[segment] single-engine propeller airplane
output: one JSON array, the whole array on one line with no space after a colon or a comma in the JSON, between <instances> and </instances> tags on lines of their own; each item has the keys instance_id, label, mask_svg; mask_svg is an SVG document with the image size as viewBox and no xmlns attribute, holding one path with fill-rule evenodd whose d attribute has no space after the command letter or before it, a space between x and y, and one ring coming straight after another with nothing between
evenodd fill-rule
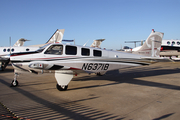
<instances>
[{"instance_id":1,"label":"single-engine propeller airplane","mask_svg":"<svg viewBox=\"0 0 180 120\"><path fill-rule=\"evenodd\" d=\"M69 83L73 77L73 76L83 72L90 73L96 73L100 74L109 71L118 69L122 69L127 67L148 65L157 61L151 61L161 59L163 58L158 57L161 45L162 40L164 33L152 31L146 41L143 45L142 48L135 52L135 54L108 50L90 47L63 44L57 43L46 46L38 50L33 52L15 53L11 55L10 59L12 64L14 68L14 79L10 85L14 87L18 85L17 76L18 74L25 73L41 74L44 73L55 73L55 78L57 82L57 89L61 91L67 90Z\"/></svg>"}]
</instances>

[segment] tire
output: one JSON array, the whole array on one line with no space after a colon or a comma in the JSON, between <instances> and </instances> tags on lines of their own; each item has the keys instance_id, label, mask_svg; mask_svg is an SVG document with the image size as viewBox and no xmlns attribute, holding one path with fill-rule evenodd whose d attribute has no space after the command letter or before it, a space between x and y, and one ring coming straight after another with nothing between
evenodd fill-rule
<instances>
[{"instance_id":1,"label":"tire","mask_svg":"<svg viewBox=\"0 0 180 120\"><path fill-rule=\"evenodd\" d=\"M56 87L59 91L63 91L67 90L68 86L69 85L63 86L63 87L57 84Z\"/></svg>"},{"instance_id":2,"label":"tire","mask_svg":"<svg viewBox=\"0 0 180 120\"><path fill-rule=\"evenodd\" d=\"M17 80L14 82L14 80L12 80L11 85L11 87L15 87L19 85L17 84L19 84Z\"/></svg>"},{"instance_id":3,"label":"tire","mask_svg":"<svg viewBox=\"0 0 180 120\"><path fill-rule=\"evenodd\" d=\"M99 76L104 76L99 72L97 72L96 75Z\"/></svg>"}]
</instances>

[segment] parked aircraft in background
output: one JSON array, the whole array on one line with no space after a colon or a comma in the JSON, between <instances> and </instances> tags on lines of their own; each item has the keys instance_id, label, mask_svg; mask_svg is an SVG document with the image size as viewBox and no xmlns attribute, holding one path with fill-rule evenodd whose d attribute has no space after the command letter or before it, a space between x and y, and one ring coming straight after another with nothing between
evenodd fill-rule
<instances>
[{"instance_id":1,"label":"parked aircraft in background","mask_svg":"<svg viewBox=\"0 0 180 120\"><path fill-rule=\"evenodd\" d=\"M13 46L14 47L0 47L0 70L4 70L9 63L10 61L10 54L16 52L22 52L29 51L33 51L38 49L38 47L32 47L34 48L30 47L25 47L23 46L25 41L30 41L23 38L19 39Z\"/></svg>"},{"instance_id":2,"label":"parked aircraft in background","mask_svg":"<svg viewBox=\"0 0 180 120\"><path fill-rule=\"evenodd\" d=\"M94 40L94 41L91 45L90 47L99 48L100 48L101 43L106 39L98 39Z\"/></svg>"},{"instance_id":3,"label":"parked aircraft in background","mask_svg":"<svg viewBox=\"0 0 180 120\"><path fill-rule=\"evenodd\" d=\"M128 50L128 47L125 48L127 48L125 51L130 53L137 54L141 54L146 56L159 57L161 48L162 38L161 40L157 40L156 36L154 37L153 35L153 38L151 34L147 39L142 46L136 47L132 49L133 48L129 48ZM153 34L155 32L153 28L152 31Z\"/></svg>"},{"instance_id":4,"label":"parked aircraft in background","mask_svg":"<svg viewBox=\"0 0 180 120\"><path fill-rule=\"evenodd\" d=\"M33 52L15 53L11 55L10 59L12 64L14 68L14 79L11 84L11 86L18 86L17 75L21 73L31 73L35 74L50 73L55 73L55 78L57 82L57 90L66 90L70 81L74 77L72 76L83 72L90 73L102 73L113 70L126 68L127 67L147 65L151 64L152 60L161 59L158 57L160 45L159 42L161 42L164 34L159 32L152 31L150 35L147 39L145 44L142 46L143 47L134 53L136 54L108 50L90 47L62 44L51 44L46 47Z\"/></svg>"},{"instance_id":5,"label":"parked aircraft in background","mask_svg":"<svg viewBox=\"0 0 180 120\"><path fill-rule=\"evenodd\" d=\"M64 33L65 29L57 29L55 32L45 44L33 45L30 46L33 47L41 47L47 44L57 43L61 43L62 41L62 40Z\"/></svg>"},{"instance_id":6,"label":"parked aircraft in background","mask_svg":"<svg viewBox=\"0 0 180 120\"><path fill-rule=\"evenodd\" d=\"M160 52L160 57L168 57L174 60L180 60L180 40L175 40L171 39L173 40L162 40ZM126 46L121 50L119 51L124 51L132 53L140 49L142 46L137 47L133 48L130 48Z\"/></svg>"},{"instance_id":7,"label":"parked aircraft in background","mask_svg":"<svg viewBox=\"0 0 180 120\"><path fill-rule=\"evenodd\" d=\"M55 43L61 43L62 41L63 36L64 32L64 29L57 29L53 35L51 37L45 44L37 45L27 46L23 46L24 42L27 41L29 41L23 38L19 39L13 46L14 47L0 47L0 70L4 70L9 63L10 61L10 54L15 53L20 53L25 52L34 51L45 45Z\"/></svg>"},{"instance_id":8,"label":"parked aircraft in background","mask_svg":"<svg viewBox=\"0 0 180 120\"><path fill-rule=\"evenodd\" d=\"M176 40L170 39L172 40L162 40L161 48L161 52L162 51L175 50L179 52L180 52L180 40Z\"/></svg>"},{"instance_id":9,"label":"parked aircraft in background","mask_svg":"<svg viewBox=\"0 0 180 120\"><path fill-rule=\"evenodd\" d=\"M24 44L24 42L29 41L31 41L23 38L20 39L12 46L17 47L25 45Z\"/></svg>"},{"instance_id":10,"label":"parked aircraft in background","mask_svg":"<svg viewBox=\"0 0 180 120\"><path fill-rule=\"evenodd\" d=\"M180 59L180 40L175 40L171 39L173 40L162 40L161 49L160 56L165 57L170 57L172 59L176 59L174 60L179 59Z\"/></svg>"}]
</instances>

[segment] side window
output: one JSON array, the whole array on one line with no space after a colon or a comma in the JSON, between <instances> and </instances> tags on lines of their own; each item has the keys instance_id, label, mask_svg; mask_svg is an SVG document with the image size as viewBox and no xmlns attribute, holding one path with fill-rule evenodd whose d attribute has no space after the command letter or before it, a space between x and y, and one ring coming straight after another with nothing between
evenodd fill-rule
<instances>
[{"instance_id":1,"label":"side window","mask_svg":"<svg viewBox=\"0 0 180 120\"><path fill-rule=\"evenodd\" d=\"M178 40L177 45L180 45L180 42Z\"/></svg>"},{"instance_id":2,"label":"side window","mask_svg":"<svg viewBox=\"0 0 180 120\"><path fill-rule=\"evenodd\" d=\"M7 52L10 52L10 49L8 47Z\"/></svg>"},{"instance_id":3,"label":"side window","mask_svg":"<svg viewBox=\"0 0 180 120\"><path fill-rule=\"evenodd\" d=\"M86 48L82 48L81 51L81 55L85 56L89 56L90 54L90 50Z\"/></svg>"},{"instance_id":4,"label":"side window","mask_svg":"<svg viewBox=\"0 0 180 120\"><path fill-rule=\"evenodd\" d=\"M6 52L6 49L3 49L4 52Z\"/></svg>"},{"instance_id":5,"label":"side window","mask_svg":"<svg viewBox=\"0 0 180 120\"><path fill-rule=\"evenodd\" d=\"M53 45L49 47L45 52L45 54L49 54L62 55L63 53L63 46L61 45Z\"/></svg>"},{"instance_id":6,"label":"side window","mask_svg":"<svg viewBox=\"0 0 180 120\"><path fill-rule=\"evenodd\" d=\"M176 44L174 43L176 42L172 41L172 45Z\"/></svg>"},{"instance_id":7,"label":"side window","mask_svg":"<svg viewBox=\"0 0 180 120\"><path fill-rule=\"evenodd\" d=\"M66 55L76 55L77 53L77 47L73 46L68 46L67 44L66 48L66 52L65 50Z\"/></svg>"},{"instance_id":8,"label":"side window","mask_svg":"<svg viewBox=\"0 0 180 120\"><path fill-rule=\"evenodd\" d=\"M170 43L168 40L167 44L169 45Z\"/></svg>"},{"instance_id":9,"label":"side window","mask_svg":"<svg viewBox=\"0 0 180 120\"><path fill-rule=\"evenodd\" d=\"M26 51L29 51L29 48L27 48Z\"/></svg>"},{"instance_id":10,"label":"side window","mask_svg":"<svg viewBox=\"0 0 180 120\"><path fill-rule=\"evenodd\" d=\"M98 50L93 50L93 55L99 57L103 56L102 55L102 51Z\"/></svg>"},{"instance_id":11,"label":"side window","mask_svg":"<svg viewBox=\"0 0 180 120\"><path fill-rule=\"evenodd\" d=\"M14 48L13 49L12 47L11 52L14 52Z\"/></svg>"}]
</instances>

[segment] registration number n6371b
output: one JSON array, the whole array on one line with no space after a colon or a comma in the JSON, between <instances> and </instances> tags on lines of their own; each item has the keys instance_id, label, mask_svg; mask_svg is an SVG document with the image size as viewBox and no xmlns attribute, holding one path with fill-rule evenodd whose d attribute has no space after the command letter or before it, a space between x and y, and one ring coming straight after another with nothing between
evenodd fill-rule
<instances>
[{"instance_id":1,"label":"registration number n6371b","mask_svg":"<svg viewBox=\"0 0 180 120\"><path fill-rule=\"evenodd\" d=\"M82 70L108 70L109 66L109 64L97 63L84 63L82 67Z\"/></svg>"}]
</instances>

